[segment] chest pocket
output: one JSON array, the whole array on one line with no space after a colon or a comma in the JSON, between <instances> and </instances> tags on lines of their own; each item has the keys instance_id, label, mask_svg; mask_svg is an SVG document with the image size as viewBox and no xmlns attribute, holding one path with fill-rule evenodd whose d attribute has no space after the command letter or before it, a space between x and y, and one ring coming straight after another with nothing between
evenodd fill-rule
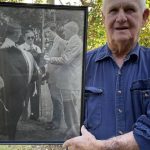
<instances>
[{"instance_id":1,"label":"chest pocket","mask_svg":"<svg viewBox=\"0 0 150 150\"><path fill-rule=\"evenodd\" d=\"M147 114L150 110L148 112L148 107L150 107L150 79L146 79L148 80L140 80L133 82L131 89L131 93L133 105L134 108L135 106L138 107L134 109L136 110L139 106L141 108L141 112L142 114L146 114L147 116Z\"/></svg>"},{"instance_id":2,"label":"chest pocket","mask_svg":"<svg viewBox=\"0 0 150 150\"><path fill-rule=\"evenodd\" d=\"M101 113L101 98L100 98L103 94L103 89L94 87L85 87L85 117L84 126L85 124L86 128L91 129L96 129L99 125L100 127L101 121L101 116L102 118Z\"/></svg>"}]
</instances>

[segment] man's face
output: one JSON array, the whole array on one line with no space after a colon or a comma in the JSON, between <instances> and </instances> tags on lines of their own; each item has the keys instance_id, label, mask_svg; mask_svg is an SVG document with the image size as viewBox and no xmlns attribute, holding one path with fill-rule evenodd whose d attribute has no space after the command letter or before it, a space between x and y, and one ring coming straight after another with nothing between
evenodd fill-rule
<instances>
[{"instance_id":1,"label":"man's face","mask_svg":"<svg viewBox=\"0 0 150 150\"><path fill-rule=\"evenodd\" d=\"M68 28L64 26L63 31L63 35L64 33L65 40L69 40L71 38L72 34L72 33Z\"/></svg>"},{"instance_id":2,"label":"man's face","mask_svg":"<svg viewBox=\"0 0 150 150\"><path fill-rule=\"evenodd\" d=\"M32 45L34 43L34 39L35 37L33 32L29 32L25 34L25 42L30 45Z\"/></svg>"},{"instance_id":3,"label":"man's face","mask_svg":"<svg viewBox=\"0 0 150 150\"><path fill-rule=\"evenodd\" d=\"M20 29L16 29L14 32L14 42L17 42L19 40L22 33L21 31L21 27Z\"/></svg>"},{"instance_id":4,"label":"man's face","mask_svg":"<svg viewBox=\"0 0 150 150\"><path fill-rule=\"evenodd\" d=\"M49 28L47 28L44 30L44 34L45 38L50 38L48 39L54 40L55 36L56 36L55 32L54 32Z\"/></svg>"},{"instance_id":5,"label":"man's face","mask_svg":"<svg viewBox=\"0 0 150 150\"><path fill-rule=\"evenodd\" d=\"M107 35L108 43L112 44L112 45L118 42L122 43L127 42L132 43L136 43L137 41L140 30L144 23L143 14L142 10L139 4L138 0L106 0L106 3L105 3L103 15L104 15L104 22L106 30Z\"/></svg>"}]
</instances>

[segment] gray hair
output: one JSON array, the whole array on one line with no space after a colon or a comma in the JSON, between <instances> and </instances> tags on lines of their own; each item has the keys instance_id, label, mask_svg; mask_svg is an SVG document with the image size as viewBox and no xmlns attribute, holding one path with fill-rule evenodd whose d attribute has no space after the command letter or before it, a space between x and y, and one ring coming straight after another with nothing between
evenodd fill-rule
<instances>
[{"instance_id":1,"label":"gray hair","mask_svg":"<svg viewBox=\"0 0 150 150\"><path fill-rule=\"evenodd\" d=\"M140 6L143 12L145 10L146 6L146 0L138 0ZM105 5L107 4L105 4L107 0L102 0L102 10L104 13L105 9Z\"/></svg>"},{"instance_id":2,"label":"gray hair","mask_svg":"<svg viewBox=\"0 0 150 150\"><path fill-rule=\"evenodd\" d=\"M143 11L145 10L146 6L146 0L139 0L140 7L141 7Z\"/></svg>"},{"instance_id":3,"label":"gray hair","mask_svg":"<svg viewBox=\"0 0 150 150\"><path fill-rule=\"evenodd\" d=\"M63 26L65 27L63 28L68 28L70 31L76 34L79 32L79 27L77 23L73 21L69 22Z\"/></svg>"}]
</instances>

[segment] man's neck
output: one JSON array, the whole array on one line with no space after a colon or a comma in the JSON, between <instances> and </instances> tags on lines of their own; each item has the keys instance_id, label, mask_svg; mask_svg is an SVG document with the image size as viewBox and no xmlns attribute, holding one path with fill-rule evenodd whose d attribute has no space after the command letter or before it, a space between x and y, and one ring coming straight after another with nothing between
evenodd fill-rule
<instances>
[{"instance_id":1,"label":"man's neck","mask_svg":"<svg viewBox=\"0 0 150 150\"><path fill-rule=\"evenodd\" d=\"M120 44L114 45L108 44L109 47L112 53L112 55L117 65L121 68L123 64L126 57L130 51L134 48L136 44L122 44L118 45Z\"/></svg>"},{"instance_id":2,"label":"man's neck","mask_svg":"<svg viewBox=\"0 0 150 150\"><path fill-rule=\"evenodd\" d=\"M116 57L114 54L113 56L114 60L118 66L120 68L121 68L124 62L126 55L121 57Z\"/></svg>"}]
</instances>

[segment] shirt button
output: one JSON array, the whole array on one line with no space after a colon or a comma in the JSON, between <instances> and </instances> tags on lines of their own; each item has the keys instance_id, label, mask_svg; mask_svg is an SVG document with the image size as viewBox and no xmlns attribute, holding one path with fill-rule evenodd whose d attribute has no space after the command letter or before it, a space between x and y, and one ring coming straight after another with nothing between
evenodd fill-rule
<instances>
[{"instance_id":1,"label":"shirt button","mask_svg":"<svg viewBox=\"0 0 150 150\"><path fill-rule=\"evenodd\" d=\"M147 93L144 94L145 97L149 97L149 94Z\"/></svg>"},{"instance_id":2,"label":"shirt button","mask_svg":"<svg viewBox=\"0 0 150 150\"><path fill-rule=\"evenodd\" d=\"M121 113L123 112L122 109L118 109L118 112Z\"/></svg>"},{"instance_id":3,"label":"shirt button","mask_svg":"<svg viewBox=\"0 0 150 150\"><path fill-rule=\"evenodd\" d=\"M117 91L119 95L120 94L123 92L120 90Z\"/></svg>"},{"instance_id":4,"label":"shirt button","mask_svg":"<svg viewBox=\"0 0 150 150\"><path fill-rule=\"evenodd\" d=\"M118 131L118 132L121 136L123 133L122 131Z\"/></svg>"},{"instance_id":5,"label":"shirt button","mask_svg":"<svg viewBox=\"0 0 150 150\"><path fill-rule=\"evenodd\" d=\"M119 69L118 71L118 75L121 75L121 71Z\"/></svg>"}]
</instances>

